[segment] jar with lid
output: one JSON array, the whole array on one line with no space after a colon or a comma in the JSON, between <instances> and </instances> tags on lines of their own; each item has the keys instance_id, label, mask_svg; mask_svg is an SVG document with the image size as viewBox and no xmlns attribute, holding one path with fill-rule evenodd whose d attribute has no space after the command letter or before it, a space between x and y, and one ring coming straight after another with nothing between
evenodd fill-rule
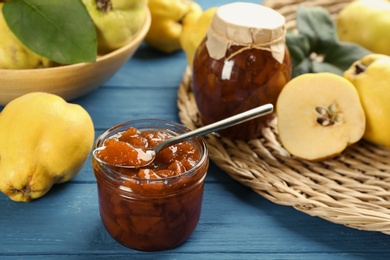
<instances>
[{"instance_id":1,"label":"jar with lid","mask_svg":"<svg viewBox=\"0 0 390 260\"><path fill-rule=\"evenodd\" d=\"M283 87L291 79L291 61L285 40L285 18L274 10L258 4L238 2L220 6L213 17L205 39L201 43L196 52L194 59L192 75L192 84L196 103L200 113L201 121L205 125L239 113L267 103L276 104L277 98ZM247 140L261 135L261 129L266 126L275 116L275 111L272 114L220 131L220 135L235 139Z\"/></svg>"},{"instance_id":2,"label":"jar with lid","mask_svg":"<svg viewBox=\"0 0 390 260\"><path fill-rule=\"evenodd\" d=\"M200 218L205 177L209 166L208 152L205 143L202 138L195 138L173 147L167 147L158 154L152 164L139 169L129 169L104 162L95 151L99 148L103 150L113 143L112 138L117 139L130 128L146 134L142 137L127 136L126 138L140 144L147 138L151 140L144 142L152 147L162 140L156 140L161 136L166 137L190 131L187 127L171 121L152 119L139 119L117 125L109 129L98 137L96 141L92 158L92 165L97 182L98 192L99 210L102 221L109 234L119 243L130 248L143 251L158 251L176 247L188 239L195 229ZM183 170L179 174L166 175L172 168L165 162L178 160L184 164L184 159L179 158L189 158ZM123 150L110 150L114 159L125 153ZM158 173L160 169L164 176L152 176L152 172ZM140 176L141 172L150 176ZM112 142L107 144L107 139ZM190 153L190 157L184 156Z\"/></svg>"}]
</instances>

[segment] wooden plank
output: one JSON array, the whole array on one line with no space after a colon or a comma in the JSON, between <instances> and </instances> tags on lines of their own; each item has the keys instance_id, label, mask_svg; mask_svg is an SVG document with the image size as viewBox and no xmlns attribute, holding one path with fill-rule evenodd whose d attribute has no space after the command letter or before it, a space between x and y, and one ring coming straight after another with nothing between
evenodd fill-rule
<instances>
[{"instance_id":1,"label":"wooden plank","mask_svg":"<svg viewBox=\"0 0 390 260\"><path fill-rule=\"evenodd\" d=\"M169 54L162 53L151 48L145 43L143 43L134 55L110 80L103 84L103 86L117 86L126 88L139 87L157 87L164 86L177 87L183 73L187 65L185 55L183 51L179 51Z\"/></svg>"},{"instance_id":2,"label":"wooden plank","mask_svg":"<svg viewBox=\"0 0 390 260\"><path fill-rule=\"evenodd\" d=\"M376 232L366 232L348 228L306 215L294 209L274 204L259 196L246 187L230 183L221 184L215 183L206 183L202 215L197 229L187 242L173 251L184 255L199 254L205 256L214 253L239 257L243 254L249 256L261 252L268 255L311 254L322 252L337 254L361 254L365 252L388 253L389 249L390 237ZM105 230L102 224L98 213L96 185L71 183L57 186L46 196L32 203L15 203L8 200L5 196L1 195L0 200L3 215L0 219L1 240L0 247L0 256L57 254L62 255L83 255L92 254L99 255L132 253L137 252L121 246L112 239ZM161 253L169 255L169 251ZM8 224L12 218L12 225Z\"/></svg>"},{"instance_id":3,"label":"wooden plank","mask_svg":"<svg viewBox=\"0 0 390 260\"><path fill-rule=\"evenodd\" d=\"M83 106L90 114L94 123L97 133L107 129L112 126L126 121L143 118L156 118L175 121L179 121L176 103L177 97L177 88L151 88L145 87L141 89L137 88L119 88L114 87L110 88L103 88L91 93L86 97L78 99L76 102Z\"/></svg>"}]
</instances>

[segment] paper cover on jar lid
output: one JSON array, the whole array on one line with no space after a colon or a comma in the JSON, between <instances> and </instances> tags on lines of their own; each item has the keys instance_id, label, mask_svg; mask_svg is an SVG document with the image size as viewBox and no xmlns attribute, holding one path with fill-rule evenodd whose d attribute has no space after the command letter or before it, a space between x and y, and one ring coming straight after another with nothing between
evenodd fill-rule
<instances>
[{"instance_id":1,"label":"paper cover on jar lid","mask_svg":"<svg viewBox=\"0 0 390 260\"><path fill-rule=\"evenodd\" d=\"M282 64L285 51L285 18L274 10L258 4L248 3L232 3L220 7L216 12L211 22L210 28L207 33L207 40L206 44L210 57L218 60L224 57L228 48L233 45L239 45L243 48L226 59L229 59L236 54L245 50L255 48L270 51L275 59Z\"/></svg>"}]
</instances>

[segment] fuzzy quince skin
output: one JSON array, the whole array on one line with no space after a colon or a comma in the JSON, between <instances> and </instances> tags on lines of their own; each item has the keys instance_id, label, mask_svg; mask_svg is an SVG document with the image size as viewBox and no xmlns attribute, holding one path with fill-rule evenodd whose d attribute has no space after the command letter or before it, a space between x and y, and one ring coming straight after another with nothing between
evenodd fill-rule
<instances>
[{"instance_id":1,"label":"fuzzy quince skin","mask_svg":"<svg viewBox=\"0 0 390 260\"><path fill-rule=\"evenodd\" d=\"M278 98L276 108L279 135L281 143L285 149L293 155L299 158L314 161L330 158L339 154L348 146L360 140L364 134L366 121L364 112L360 101L358 92L350 82L341 76L329 73L318 73L314 74L303 74L293 79L285 85Z\"/></svg>"},{"instance_id":2,"label":"fuzzy quince skin","mask_svg":"<svg viewBox=\"0 0 390 260\"><path fill-rule=\"evenodd\" d=\"M16 37L9 28L4 18L2 9L4 4L0 2L0 65L0 69L28 69L43 68L52 66L52 62L45 58L33 52L22 44Z\"/></svg>"},{"instance_id":3,"label":"fuzzy quince skin","mask_svg":"<svg viewBox=\"0 0 390 260\"><path fill-rule=\"evenodd\" d=\"M366 130L363 137L365 139L376 144L390 148L390 56L378 54L369 54L353 64L351 66L344 74L344 77L348 79L356 88L358 92L366 115L367 123Z\"/></svg>"},{"instance_id":4,"label":"fuzzy quince skin","mask_svg":"<svg viewBox=\"0 0 390 260\"><path fill-rule=\"evenodd\" d=\"M347 41L356 43L375 53L390 55L390 7L390 1L384 0L356 0L358 1L353 1L341 10L336 20L338 37L342 41Z\"/></svg>"},{"instance_id":5,"label":"fuzzy quince skin","mask_svg":"<svg viewBox=\"0 0 390 260\"><path fill-rule=\"evenodd\" d=\"M196 12L202 12L202 9L198 3L190 0L149 0L148 4L151 14L152 20L150 28L144 40L152 47L166 53L170 53L181 49L180 38L183 27L182 22L189 13Z\"/></svg>"},{"instance_id":6,"label":"fuzzy quince skin","mask_svg":"<svg viewBox=\"0 0 390 260\"><path fill-rule=\"evenodd\" d=\"M98 54L105 54L117 49L125 45L131 41L136 33L140 30L145 21L147 11L147 0L82 0L82 1L91 17L97 30Z\"/></svg>"},{"instance_id":7,"label":"fuzzy quince skin","mask_svg":"<svg viewBox=\"0 0 390 260\"><path fill-rule=\"evenodd\" d=\"M33 92L15 99L6 105L0 115L0 191L9 196L12 200L26 202L41 197L49 191L53 184L67 182L80 171L92 148L94 137L94 126L89 114L79 105L68 103L58 96L52 94Z\"/></svg>"},{"instance_id":8,"label":"fuzzy quince skin","mask_svg":"<svg viewBox=\"0 0 390 260\"><path fill-rule=\"evenodd\" d=\"M213 7L204 11L204 12L200 11L196 11L192 12L186 16L183 20L182 24L183 24L182 32L180 36L180 43L182 48L186 54L187 58L188 65L192 68L195 53L198 47L204 38L209 27L212 19L218 7Z\"/></svg>"}]
</instances>

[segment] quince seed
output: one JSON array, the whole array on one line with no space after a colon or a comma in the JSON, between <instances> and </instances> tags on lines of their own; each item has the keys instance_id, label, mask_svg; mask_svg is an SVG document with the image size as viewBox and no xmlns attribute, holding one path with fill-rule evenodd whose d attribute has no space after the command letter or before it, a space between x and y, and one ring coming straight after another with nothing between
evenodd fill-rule
<instances>
[{"instance_id":1,"label":"quince seed","mask_svg":"<svg viewBox=\"0 0 390 260\"><path fill-rule=\"evenodd\" d=\"M328 106L328 111L332 113L336 113L337 111L337 106L336 105L332 103L332 104Z\"/></svg>"},{"instance_id":2,"label":"quince seed","mask_svg":"<svg viewBox=\"0 0 390 260\"><path fill-rule=\"evenodd\" d=\"M317 107L315 108L316 112L320 115L326 115L328 113L326 108L322 107Z\"/></svg>"},{"instance_id":3,"label":"quince seed","mask_svg":"<svg viewBox=\"0 0 390 260\"><path fill-rule=\"evenodd\" d=\"M333 121L337 123L342 123L343 119L342 115L338 114L334 117Z\"/></svg>"},{"instance_id":4,"label":"quince seed","mask_svg":"<svg viewBox=\"0 0 390 260\"><path fill-rule=\"evenodd\" d=\"M318 115L317 119L317 123L318 123L322 126L329 126L333 125L337 123L341 123L342 121L342 117L343 116L338 113L337 105L335 104L331 104L326 108L321 106L315 107L315 110Z\"/></svg>"},{"instance_id":5,"label":"quince seed","mask_svg":"<svg viewBox=\"0 0 390 260\"><path fill-rule=\"evenodd\" d=\"M328 119L323 119L321 123L322 126L329 126L331 123L332 122Z\"/></svg>"}]
</instances>

